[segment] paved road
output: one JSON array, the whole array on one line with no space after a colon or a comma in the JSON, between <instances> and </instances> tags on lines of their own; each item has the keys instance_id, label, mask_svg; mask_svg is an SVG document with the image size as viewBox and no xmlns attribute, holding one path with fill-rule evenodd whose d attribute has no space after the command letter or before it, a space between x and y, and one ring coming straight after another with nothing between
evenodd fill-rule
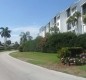
<instances>
[{"instance_id":1,"label":"paved road","mask_svg":"<svg viewBox=\"0 0 86 80\"><path fill-rule=\"evenodd\" d=\"M10 52L1 52L0 55L0 80L86 80L86 78L83 78L70 75L64 73L58 72L51 70L46 69L38 66L27 63L11 57L7 54L12 53Z\"/></svg>"}]
</instances>

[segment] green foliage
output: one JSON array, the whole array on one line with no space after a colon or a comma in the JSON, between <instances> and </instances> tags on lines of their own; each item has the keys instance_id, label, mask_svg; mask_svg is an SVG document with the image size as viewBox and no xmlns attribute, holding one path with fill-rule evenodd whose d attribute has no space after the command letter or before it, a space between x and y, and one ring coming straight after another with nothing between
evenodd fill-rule
<instances>
[{"instance_id":1,"label":"green foliage","mask_svg":"<svg viewBox=\"0 0 86 80\"><path fill-rule=\"evenodd\" d=\"M86 23L86 13L83 17L83 21L85 25Z\"/></svg>"},{"instance_id":2,"label":"green foliage","mask_svg":"<svg viewBox=\"0 0 86 80\"><path fill-rule=\"evenodd\" d=\"M72 24L73 28L75 25L76 22L77 24L77 28L78 26L78 21L81 16L81 13L77 11L77 13L76 11L73 15L68 18L67 22L68 24Z\"/></svg>"},{"instance_id":3,"label":"green foliage","mask_svg":"<svg viewBox=\"0 0 86 80\"><path fill-rule=\"evenodd\" d=\"M81 17L81 13L78 11L73 14L73 15L76 19L77 21L78 19L79 18Z\"/></svg>"},{"instance_id":4,"label":"green foliage","mask_svg":"<svg viewBox=\"0 0 86 80\"><path fill-rule=\"evenodd\" d=\"M65 58L71 56L71 53L68 48L62 48L62 49L58 51L59 57L61 58Z\"/></svg>"},{"instance_id":5,"label":"green foliage","mask_svg":"<svg viewBox=\"0 0 86 80\"><path fill-rule=\"evenodd\" d=\"M7 40L6 43L8 45L10 45L11 44L11 40Z\"/></svg>"},{"instance_id":6,"label":"green foliage","mask_svg":"<svg viewBox=\"0 0 86 80\"><path fill-rule=\"evenodd\" d=\"M30 51L34 51L35 49L34 41L28 41L24 43L23 46L23 51L25 52Z\"/></svg>"},{"instance_id":7,"label":"green foliage","mask_svg":"<svg viewBox=\"0 0 86 80\"><path fill-rule=\"evenodd\" d=\"M18 42L15 42L14 46L14 50L15 48L16 50L20 47L19 46Z\"/></svg>"},{"instance_id":8,"label":"green foliage","mask_svg":"<svg viewBox=\"0 0 86 80\"><path fill-rule=\"evenodd\" d=\"M45 36L46 38L47 36L47 38L51 36L51 34L50 33L46 33Z\"/></svg>"},{"instance_id":9,"label":"green foliage","mask_svg":"<svg viewBox=\"0 0 86 80\"><path fill-rule=\"evenodd\" d=\"M22 52L23 52L23 46L19 46L19 51Z\"/></svg>"},{"instance_id":10,"label":"green foliage","mask_svg":"<svg viewBox=\"0 0 86 80\"><path fill-rule=\"evenodd\" d=\"M76 45L75 43L76 41L77 36L73 33L67 32L69 33L60 33L51 35L48 39L46 45L48 53L49 52L57 52L57 49L61 49L63 47L72 47Z\"/></svg>"},{"instance_id":11,"label":"green foliage","mask_svg":"<svg viewBox=\"0 0 86 80\"><path fill-rule=\"evenodd\" d=\"M84 34L82 34L77 37L76 45L80 47L84 47L82 48L86 49L86 33Z\"/></svg>"},{"instance_id":12,"label":"green foliage","mask_svg":"<svg viewBox=\"0 0 86 80\"><path fill-rule=\"evenodd\" d=\"M72 24L74 26L76 20L74 16L70 16L67 21L68 24Z\"/></svg>"},{"instance_id":13,"label":"green foliage","mask_svg":"<svg viewBox=\"0 0 86 80\"><path fill-rule=\"evenodd\" d=\"M42 42L43 38L40 36L36 37L36 39L34 41L35 48L33 49L36 51L42 51L43 45L43 40Z\"/></svg>"},{"instance_id":14,"label":"green foliage","mask_svg":"<svg viewBox=\"0 0 86 80\"><path fill-rule=\"evenodd\" d=\"M65 47L63 48L58 51L57 51L59 55L60 58L65 58L70 57L71 59L71 57L75 58L79 56L83 51L84 50L80 47Z\"/></svg>"},{"instance_id":15,"label":"green foliage","mask_svg":"<svg viewBox=\"0 0 86 80\"><path fill-rule=\"evenodd\" d=\"M40 52L53 53L54 52L55 53L60 49L64 47L75 47L76 48L77 47L81 47L85 49L86 49L86 34L78 35L78 36L75 34L71 32L67 32L65 33L59 33L50 35L43 38L43 37L38 36L36 39L24 42L22 45L23 49L22 50L27 52L28 51L34 51L38 52L36 51ZM74 52L74 54L78 52L74 50L73 54ZM71 50L73 51L74 48Z\"/></svg>"},{"instance_id":16,"label":"green foliage","mask_svg":"<svg viewBox=\"0 0 86 80\"><path fill-rule=\"evenodd\" d=\"M7 45L6 50L11 50L11 48L12 47L8 46Z\"/></svg>"},{"instance_id":17,"label":"green foliage","mask_svg":"<svg viewBox=\"0 0 86 80\"><path fill-rule=\"evenodd\" d=\"M21 35L20 42L21 45L26 42L32 40L32 36L30 36L30 32L25 32L27 33L21 32L20 37Z\"/></svg>"},{"instance_id":18,"label":"green foliage","mask_svg":"<svg viewBox=\"0 0 86 80\"><path fill-rule=\"evenodd\" d=\"M55 34L59 33L59 29L56 25L55 23L54 27L51 27L50 31Z\"/></svg>"},{"instance_id":19,"label":"green foliage","mask_svg":"<svg viewBox=\"0 0 86 80\"><path fill-rule=\"evenodd\" d=\"M7 37L7 38L11 37L10 32L11 34L11 30L9 30L7 26L6 28L1 27L0 29L2 30L0 33L1 33L1 37Z\"/></svg>"},{"instance_id":20,"label":"green foliage","mask_svg":"<svg viewBox=\"0 0 86 80\"><path fill-rule=\"evenodd\" d=\"M79 58L77 58L75 59L76 65L81 65L81 62Z\"/></svg>"},{"instance_id":21,"label":"green foliage","mask_svg":"<svg viewBox=\"0 0 86 80\"><path fill-rule=\"evenodd\" d=\"M83 49L80 47L64 47L66 48L62 48L62 49L58 51L59 57L60 59L61 57L61 62L64 64L68 64L70 66L72 64L77 65L86 64L86 55L81 53L83 52ZM84 58L83 59L83 57L84 57Z\"/></svg>"},{"instance_id":22,"label":"green foliage","mask_svg":"<svg viewBox=\"0 0 86 80\"><path fill-rule=\"evenodd\" d=\"M78 55L79 55L83 52L83 48L81 47L70 47L68 48L71 53L71 56L69 57L78 57Z\"/></svg>"},{"instance_id":23,"label":"green foliage","mask_svg":"<svg viewBox=\"0 0 86 80\"><path fill-rule=\"evenodd\" d=\"M39 35L36 39L24 42L21 46L22 46L22 50L25 52L32 51L42 51L43 49L42 50L44 43L42 40L45 40L41 37Z\"/></svg>"},{"instance_id":24,"label":"green foliage","mask_svg":"<svg viewBox=\"0 0 86 80\"><path fill-rule=\"evenodd\" d=\"M6 44L7 38L10 38L11 37L10 32L11 34L11 29L10 31L8 27L5 28L3 27L0 28L1 29L1 33L0 31L1 37L4 37L4 47L6 50Z\"/></svg>"}]
</instances>

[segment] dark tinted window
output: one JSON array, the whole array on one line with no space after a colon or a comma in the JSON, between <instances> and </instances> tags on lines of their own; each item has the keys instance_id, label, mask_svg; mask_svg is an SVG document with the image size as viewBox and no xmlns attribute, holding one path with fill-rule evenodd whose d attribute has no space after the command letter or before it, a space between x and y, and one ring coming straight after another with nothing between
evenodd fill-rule
<instances>
[{"instance_id":1,"label":"dark tinted window","mask_svg":"<svg viewBox=\"0 0 86 80\"><path fill-rule=\"evenodd\" d=\"M86 14L86 3L82 6L83 8L83 14Z\"/></svg>"},{"instance_id":2,"label":"dark tinted window","mask_svg":"<svg viewBox=\"0 0 86 80\"><path fill-rule=\"evenodd\" d=\"M67 17L71 16L70 15L70 7L67 11Z\"/></svg>"}]
</instances>

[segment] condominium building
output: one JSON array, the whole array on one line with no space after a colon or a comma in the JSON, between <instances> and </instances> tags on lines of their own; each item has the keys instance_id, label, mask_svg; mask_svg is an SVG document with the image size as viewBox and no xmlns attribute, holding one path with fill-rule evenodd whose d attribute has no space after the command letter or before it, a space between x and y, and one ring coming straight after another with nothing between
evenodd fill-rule
<instances>
[{"instance_id":1,"label":"condominium building","mask_svg":"<svg viewBox=\"0 0 86 80\"><path fill-rule=\"evenodd\" d=\"M47 33L51 33L51 30L50 30L52 26L53 28L55 24L59 29L59 32L63 33L64 32L70 32L68 31L75 32L77 34L81 34L86 33L86 26L83 22L83 17L82 17L85 13L86 15L86 0L78 0L80 1L73 3L75 4L70 5L70 7L69 7L63 11L54 16L52 19L49 23L46 23L48 24L40 28L39 32L39 36L45 37L46 32ZM81 16L78 21L78 24L73 26L71 24L67 23L68 18L74 14L76 12L80 12L81 14Z\"/></svg>"}]
</instances>

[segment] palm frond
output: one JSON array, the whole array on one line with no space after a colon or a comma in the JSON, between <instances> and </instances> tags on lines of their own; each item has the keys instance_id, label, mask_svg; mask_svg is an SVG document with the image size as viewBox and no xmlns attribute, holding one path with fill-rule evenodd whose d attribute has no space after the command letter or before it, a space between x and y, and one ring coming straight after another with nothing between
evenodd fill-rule
<instances>
[{"instance_id":1,"label":"palm frond","mask_svg":"<svg viewBox=\"0 0 86 80\"><path fill-rule=\"evenodd\" d=\"M83 17L83 21L85 25L86 23L86 13Z\"/></svg>"}]
</instances>

